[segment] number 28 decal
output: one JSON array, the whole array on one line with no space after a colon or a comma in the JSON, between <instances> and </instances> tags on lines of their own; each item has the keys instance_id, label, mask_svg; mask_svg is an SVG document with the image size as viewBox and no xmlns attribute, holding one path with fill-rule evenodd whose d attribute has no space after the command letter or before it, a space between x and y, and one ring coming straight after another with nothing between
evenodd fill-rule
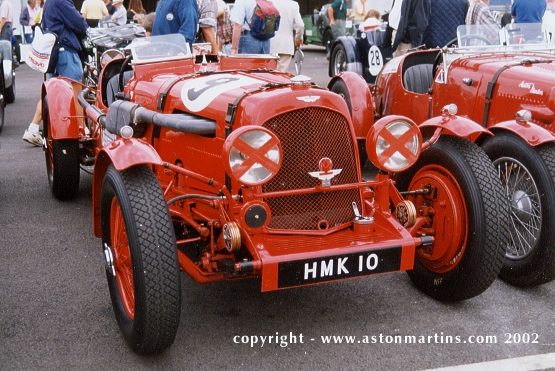
<instances>
[{"instance_id":1,"label":"number 28 decal","mask_svg":"<svg viewBox=\"0 0 555 371\"><path fill-rule=\"evenodd\" d=\"M187 81L182 85L181 94L181 98L186 108L193 112L197 112L202 110L206 107L219 96L224 93L243 87L253 85L262 85L264 81L242 75L230 74L217 74L198 78Z\"/></svg>"},{"instance_id":2,"label":"number 28 decal","mask_svg":"<svg viewBox=\"0 0 555 371\"><path fill-rule=\"evenodd\" d=\"M377 76L382 69L384 64L384 62L382 54L378 47L376 45L372 45L368 53L368 57L369 71L372 76Z\"/></svg>"}]
</instances>

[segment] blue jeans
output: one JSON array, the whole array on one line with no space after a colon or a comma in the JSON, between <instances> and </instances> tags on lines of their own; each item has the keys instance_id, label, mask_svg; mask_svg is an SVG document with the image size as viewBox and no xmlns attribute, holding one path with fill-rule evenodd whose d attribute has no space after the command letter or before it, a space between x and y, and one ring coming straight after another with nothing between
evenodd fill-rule
<instances>
[{"instance_id":1,"label":"blue jeans","mask_svg":"<svg viewBox=\"0 0 555 371\"><path fill-rule=\"evenodd\" d=\"M57 61L56 72L56 76L64 76L77 81L81 81L83 76L83 69L79 55L75 52L62 48L60 48Z\"/></svg>"},{"instance_id":2,"label":"blue jeans","mask_svg":"<svg viewBox=\"0 0 555 371\"><path fill-rule=\"evenodd\" d=\"M238 53L243 54L269 54L270 50L270 41L266 40L262 41L255 38L249 33L241 35L238 49Z\"/></svg>"},{"instance_id":3,"label":"blue jeans","mask_svg":"<svg viewBox=\"0 0 555 371\"><path fill-rule=\"evenodd\" d=\"M2 40L6 40L12 42L12 37L13 33L12 24L11 22L6 22L2 28L0 32L0 39Z\"/></svg>"}]
</instances>

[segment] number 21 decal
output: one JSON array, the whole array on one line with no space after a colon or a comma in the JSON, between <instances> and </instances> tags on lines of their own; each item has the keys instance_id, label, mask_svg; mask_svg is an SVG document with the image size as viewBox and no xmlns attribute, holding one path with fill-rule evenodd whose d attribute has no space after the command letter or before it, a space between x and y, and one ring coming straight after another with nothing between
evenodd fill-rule
<instances>
[{"instance_id":1,"label":"number 21 decal","mask_svg":"<svg viewBox=\"0 0 555 371\"><path fill-rule=\"evenodd\" d=\"M193 79L184 83L181 90L181 98L186 108L193 112L201 111L205 108L220 95L229 91L246 86L253 85L263 85L263 81L242 75L228 74L217 74L209 76Z\"/></svg>"}]
</instances>

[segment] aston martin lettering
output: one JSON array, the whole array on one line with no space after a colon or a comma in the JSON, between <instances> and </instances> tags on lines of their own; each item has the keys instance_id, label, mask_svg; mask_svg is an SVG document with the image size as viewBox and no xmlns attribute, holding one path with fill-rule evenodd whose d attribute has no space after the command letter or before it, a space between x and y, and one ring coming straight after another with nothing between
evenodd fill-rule
<instances>
[{"instance_id":1,"label":"aston martin lettering","mask_svg":"<svg viewBox=\"0 0 555 371\"><path fill-rule=\"evenodd\" d=\"M278 287L286 287L314 283L385 272L396 271L400 269L401 247L387 248L389 249L368 251L364 252L297 261L285 262L279 264L278 269Z\"/></svg>"},{"instance_id":2,"label":"aston martin lettering","mask_svg":"<svg viewBox=\"0 0 555 371\"><path fill-rule=\"evenodd\" d=\"M220 95L230 91L252 85L261 85L265 82L254 78L235 74L218 74L198 78L187 81L182 85L181 94L181 98L186 108L193 112L197 112L203 110L215 100Z\"/></svg>"},{"instance_id":3,"label":"aston martin lettering","mask_svg":"<svg viewBox=\"0 0 555 371\"><path fill-rule=\"evenodd\" d=\"M520 88L529 90L530 93L536 95L543 95L544 93L544 91L540 89L535 88L535 84L531 82L528 82L522 81L519 85Z\"/></svg>"}]
</instances>

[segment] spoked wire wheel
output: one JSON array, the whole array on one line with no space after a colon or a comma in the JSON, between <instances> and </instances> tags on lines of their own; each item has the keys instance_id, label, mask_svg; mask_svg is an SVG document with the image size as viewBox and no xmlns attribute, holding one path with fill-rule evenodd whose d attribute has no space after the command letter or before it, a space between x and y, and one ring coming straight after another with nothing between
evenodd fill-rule
<instances>
[{"instance_id":1,"label":"spoked wire wheel","mask_svg":"<svg viewBox=\"0 0 555 371\"><path fill-rule=\"evenodd\" d=\"M529 170L522 163L515 159L510 157L502 157L493 161L504 188L505 194L510 202L510 222L509 235L510 237L505 254L507 259L518 260L523 259L531 253L537 242L540 236L542 221L542 209L539 190Z\"/></svg>"},{"instance_id":2,"label":"spoked wire wheel","mask_svg":"<svg viewBox=\"0 0 555 371\"><path fill-rule=\"evenodd\" d=\"M332 72L333 76L335 76L342 72L347 70L347 57L345 49L340 43L334 49L332 53Z\"/></svg>"},{"instance_id":3,"label":"spoked wire wheel","mask_svg":"<svg viewBox=\"0 0 555 371\"><path fill-rule=\"evenodd\" d=\"M492 161L503 187L503 194L509 204L509 211L506 217L509 221L508 240L506 245L505 257L503 267L499 276L508 283L521 287L538 285L555 279L555 143L546 143L534 148L520 138L508 133L502 132L487 140L481 145Z\"/></svg>"}]
</instances>

